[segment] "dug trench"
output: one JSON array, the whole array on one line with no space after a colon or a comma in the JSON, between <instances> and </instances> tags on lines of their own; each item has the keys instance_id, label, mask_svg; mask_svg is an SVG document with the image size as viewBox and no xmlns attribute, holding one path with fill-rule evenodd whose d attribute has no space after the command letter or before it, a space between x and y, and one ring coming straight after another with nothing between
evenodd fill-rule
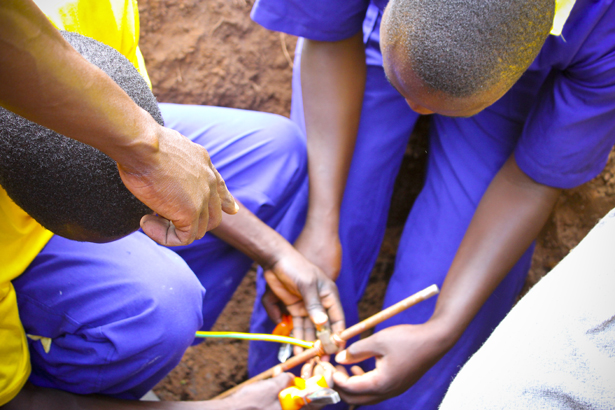
<instances>
[{"instance_id":1,"label":"dug trench","mask_svg":"<svg viewBox=\"0 0 615 410\"><path fill-rule=\"evenodd\" d=\"M271 112L288 116L290 108L292 63L296 38L267 31L251 21L249 15L253 0L140 0L141 28L141 46L154 87L154 92L160 102L215 105ZM613 154L601 175L583 186L563 193L553 213L538 239L531 270L526 283L524 293L562 259L606 212L615 206L615 158ZM211 398L247 378L247 341L210 340L188 349L181 362L154 390L162 400L199 400ZM421 187L428 146L426 137L428 122L424 117L414 131L398 176L392 201L386 234L366 292L360 304L361 317L365 318L380 310L387 283L393 270L396 249L405 219ZM254 297L254 272L250 271L217 322L214 329L222 331L248 331L250 313Z\"/></svg>"}]
</instances>

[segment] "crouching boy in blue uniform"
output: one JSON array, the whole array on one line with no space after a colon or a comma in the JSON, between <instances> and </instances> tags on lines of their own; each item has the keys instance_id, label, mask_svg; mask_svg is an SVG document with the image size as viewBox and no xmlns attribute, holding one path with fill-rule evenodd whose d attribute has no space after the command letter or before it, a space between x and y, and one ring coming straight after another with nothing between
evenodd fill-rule
<instances>
[{"instance_id":1,"label":"crouching boy in blue uniform","mask_svg":"<svg viewBox=\"0 0 615 410\"><path fill-rule=\"evenodd\" d=\"M349 364L376 357L375 370L350 377L336 376L337 389L346 402L365 405L380 402L373 408L436 409L459 367L478 349L516 301L530 265L534 242L561 190L578 186L598 175L605 165L615 139L615 8L611 1L428 1L400 0L314 1L307 8L302 1L258 0L253 10L253 19L268 28L300 36L294 68L292 117L308 134L309 202L306 221L293 226L299 250L337 281L349 326L358 320L357 306L375 261L384 231L393 186L410 134L419 114L431 114L426 182L406 222L384 303L385 307L433 283L443 286L440 296L411 309L379 326L375 335L357 343L336 357L340 363ZM274 352L263 344L253 344L254 372L275 362ZM258 306L253 331L271 328L263 309Z\"/></svg>"}]
</instances>

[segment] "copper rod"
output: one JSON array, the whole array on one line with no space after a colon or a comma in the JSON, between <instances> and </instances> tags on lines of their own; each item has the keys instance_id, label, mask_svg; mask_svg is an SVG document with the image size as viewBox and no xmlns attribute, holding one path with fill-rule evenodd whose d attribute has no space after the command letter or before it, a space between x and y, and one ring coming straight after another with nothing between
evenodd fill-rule
<instances>
[{"instance_id":1,"label":"copper rod","mask_svg":"<svg viewBox=\"0 0 615 410\"><path fill-rule=\"evenodd\" d=\"M438 294L439 290L438 286L434 284L414 294L391 306L354 325L341 332L340 337L344 342L354 337L359 335L364 331L373 327L418 303Z\"/></svg>"},{"instance_id":2,"label":"copper rod","mask_svg":"<svg viewBox=\"0 0 615 410\"><path fill-rule=\"evenodd\" d=\"M364 320L346 329L338 336L342 341L346 341L360 334L364 331L371 328L414 305L439 293L439 289L436 285L432 285L424 289ZM285 362L275 366L226 391L215 397L214 399L222 399L231 395L243 387L253 383L273 377L281 373L289 370L307 361L316 356L320 356L324 355L320 341L316 341L314 347L306 350L299 354L290 358Z\"/></svg>"}]
</instances>

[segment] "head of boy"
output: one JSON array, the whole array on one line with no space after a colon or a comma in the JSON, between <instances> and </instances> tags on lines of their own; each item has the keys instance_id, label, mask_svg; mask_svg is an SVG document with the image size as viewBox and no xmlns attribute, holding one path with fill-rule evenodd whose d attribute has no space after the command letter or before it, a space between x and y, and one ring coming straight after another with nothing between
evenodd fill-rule
<instances>
[{"instance_id":1,"label":"head of boy","mask_svg":"<svg viewBox=\"0 0 615 410\"><path fill-rule=\"evenodd\" d=\"M92 147L61 135L21 117L0 107L0 183L14 202L42 225L56 234L75 240L98 242L106 242L118 239L138 229L142 216L153 212L131 194L123 184L119 175L116 163L109 157ZM159 124L163 122L156 100L143 79L131 63L115 50L92 39L72 33L62 32L63 37L86 59L104 71L140 106L151 114Z\"/></svg>"},{"instance_id":2,"label":"head of boy","mask_svg":"<svg viewBox=\"0 0 615 410\"><path fill-rule=\"evenodd\" d=\"M466 117L476 114L495 102L509 90L537 56L552 27L554 12L554 0L391 0L384 12L381 29L381 43L385 72L390 82L403 96L413 110L421 114L437 113L448 116Z\"/></svg>"}]
</instances>

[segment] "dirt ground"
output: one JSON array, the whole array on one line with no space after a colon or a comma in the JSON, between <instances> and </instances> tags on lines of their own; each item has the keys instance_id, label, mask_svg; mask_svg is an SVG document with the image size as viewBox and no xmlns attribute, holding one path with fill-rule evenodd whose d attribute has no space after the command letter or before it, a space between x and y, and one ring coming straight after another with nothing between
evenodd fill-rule
<instances>
[{"instance_id":1,"label":"dirt ground","mask_svg":"<svg viewBox=\"0 0 615 410\"><path fill-rule=\"evenodd\" d=\"M216 105L271 112L288 116L290 108L290 85L295 38L267 31L250 20L249 15L253 0L140 0L141 26L141 46L157 98L163 102ZM557 264L608 210L615 207L615 156L611 155L608 166L602 174L586 185L564 193L548 223L539 237L526 290ZM247 342L215 340L189 349L181 362L154 390L164 400L195 400L208 399L246 379ZM392 203L386 236L361 307L362 316L366 317L380 309L387 282L392 273L396 247L406 215L420 189L425 161L427 122L423 120L417 125L399 175ZM215 325L216 330L247 331L254 292L254 273L250 272Z\"/></svg>"}]
</instances>

